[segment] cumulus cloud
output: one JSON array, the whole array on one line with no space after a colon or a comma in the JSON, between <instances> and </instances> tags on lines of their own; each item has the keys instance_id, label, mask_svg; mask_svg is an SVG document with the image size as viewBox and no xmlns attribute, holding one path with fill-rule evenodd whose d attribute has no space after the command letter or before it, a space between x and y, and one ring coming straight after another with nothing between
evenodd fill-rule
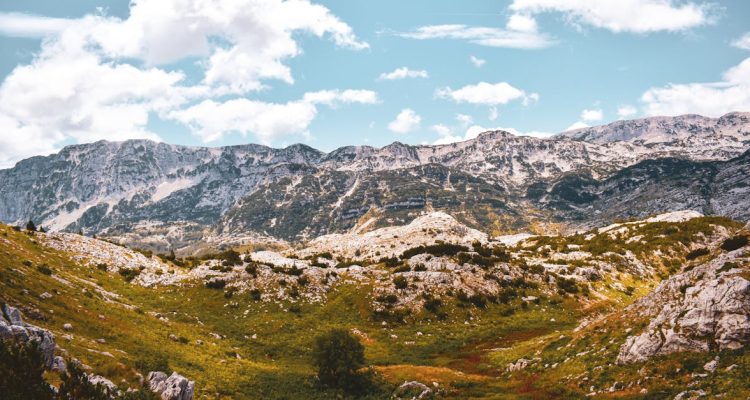
<instances>
[{"instance_id":1,"label":"cumulus cloud","mask_svg":"<svg viewBox=\"0 0 750 400\"><path fill-rule=\"evenodd\" d=\"M475 67L480 68L486 63L486 60L476 57L472 55L471 57L470 55L470 61Z\"/></svg>"},{"instance_id":2,"label":"cumulus cloud","mask_svg":"<svg viewBox=\"0 0 750 400\"><path fill-rule=\"evenodd\" d=\"M750 32L744 34L744 35L737 39L732 42L732 46L733 46L740 49L746 50L750 50Z\"/></svg>"},{"instance_id":3,"label":"cumulus cloud","mask_svg":"<svg viewBox=\"0 0 750 400\"><path fill-rule=\"evenodd\" d=\"M526 49L538 49L550 46L555 42L545 34L536 31L518 30L507 27L505 29L493 27L478 27L459 24L446 24L442 25L434 25L422 26L410 32L400 33L399 36L418 40L439 39L445 39L464 40L477 45L492 47ZM514 23L513 28L519 28L522 23Z\"/></svg>"},{"instance_id":4,"label":"cumulus cloud","mask_svg":"<svg viewBox=\"0 0 750 400\"><path fill-rule=\"evenodd\" d=\"M381 80L398 80L408 78L428 78L429 76L427 71L423 70L412 70L406 67L400 67L391 72L381 74L378 79Z\"/></svg>"},{"instance_id":5,"label":"cumulus cloud","mask_svg":"<svg viewBox=\"0 0 750 400\"><path fill-rule=\"evenodd\" d=\"M739 64L725 71L720 82L700 83L672 84L663 87L649 88L641 97L645 114L650 115L666 115L670 116L693 113L713 117L717 117L732 111L750 111L750 58L746 58Z\"/></svg>"},{"instance_id":6,"label":"cumulus cloud","mask_svg":"<svg viewBox=\"0 0 750 400\"><path fill-rule=\"evenodd\" d=\"M422 118L412 109L406 108L401 111L396 117L395 119L388 124L388 129L396 133L407 133L412 131L418 128L421 122Z\"/></svg>"},{"instance_id":7,"label":"cumulus cloud","mask_svg":"<svg viewBox=\"0 0 750 400\"><path fill-rule=\"evenodd\" d=\"M514 12L526 15L555 12L564 14L565 18L568 22L577 26L587 25L616 32L624 32L645 33L661 31L677 32L712 23L715 19L714 6L708 3L677 0L623 0L611 1L589 0L514 0L509 7Z\"/></svg>"},{"instance_id":8,"label":"cumulus cloud","mask_svg":"<svg viewBox=\"0 0 750 400\"><path fill-rule=\"evenodd\" d=\"M349 26L324 7L305 0L292 1L272 0L141 0L131 3L129 16L124 19L102 15L91 15L69 20L21 14L0 14L0 34L45 38L39 51L28 65L18 65L0 84L0 165L8 166L18 159L58 149L63 143L140 138L160 139L148 126L153 117L183 123L204 141L218 138L227 132L252 133L265 142L280 135L305 132L321 104L332 107L352 103L374 104L378 102L376 92L361 90L331 90L307 93L304 98L286 103L266 103L245 98L248 93L265 88L264 80L278 80L293 84L294 78L286 62L302 52L296 39L301 35L329 39L338 46L355 50L367 49L368 44L359 40ZM195 58L204 75L196 81L187 79L183 71L164 68L174 62Z\"/></svg>"},{"instance_id":9,"label":"cumulus cloud","mask_svg":"<svg viewBox=\"0 0 750 400\"><path fill-rule=\"evenodd\" d=\"M636 108L634 106L630 105L621 105L620 107L619 105L617 112L618 116L620 119L624 119L630 117L634 115L638 112Z\"/></svg>"},{"instance_id":10,"label":"cumulus cloud","mask_svg":"<svg viewBox=\"0 0 750 400\"><path fill-rule=\"evenodd\" d=\"M463 103L478 104L490 106L502 105L514 100L521 100L525 105L532 101L538 101L539 95L535 93L528 94L524 91L514 87L506 82L494 83L480 82L473 85L468 85L458 89L454 90L449 87L436 89L436 97L440 98L449 99L457 103Z\"/></svg>"},{"instance_id":11,"label":"cumulus cloud","mask_svg":"<svg viewBox=\"0 0 750 400\"><path fill-rule=\"evenodd\" d=\"M581 114L581 119L584 121L599 121L603 119L603 111L600 109L584 109Z\"/></svg>"}]
</instances>

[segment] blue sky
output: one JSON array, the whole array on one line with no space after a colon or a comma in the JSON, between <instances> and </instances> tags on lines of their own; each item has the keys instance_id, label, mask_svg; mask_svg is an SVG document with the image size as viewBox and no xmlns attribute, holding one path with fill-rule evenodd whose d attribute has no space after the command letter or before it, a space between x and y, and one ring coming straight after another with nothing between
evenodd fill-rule
<instances>
[{"instance_id":1,"label":"blue sky","mask_svg":"<svg viewBox=\"0 0 750 400\"><path fill-rule=\"evenodd\" d=\"M444 143L469 138L482 129L503 128L539 136L563 131L573 126L596 125L623 118L690 113L718 116L730 111L750 111L750 3L743 1L618 0L408 1L317 1L246 0L206 2L187 0L98 1L2 1L0 10L0 168L33 154L46 154L70 143L145 137L179 144L215 146L253 142L279 146L302 142L326 151L348 144L385 145L397 140L408 143Z\"/></svg>"}]
</instances>

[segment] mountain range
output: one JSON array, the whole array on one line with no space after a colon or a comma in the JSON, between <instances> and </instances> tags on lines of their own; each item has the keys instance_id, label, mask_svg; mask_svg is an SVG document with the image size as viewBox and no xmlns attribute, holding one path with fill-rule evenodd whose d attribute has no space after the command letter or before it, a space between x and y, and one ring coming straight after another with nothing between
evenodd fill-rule
<instances>
[{"instance_id":1,"label":"mountain range","mask_svg":"<svg viewBox=\"0 0 750 400\"><path fill-rule=\"evenodd\" d=\"M502 131L486 131L474 139L445 145L408 145L397 142L384 147L346 146L327 153L299 144L280 149L253 144L215 148L180 146L141 140L70 145L53 155L34 157L18 162L13 168L0 170L0 221L18 225L30 220L56 231L81 231L155 249L186 249L198 242L235 243L240 239L302 241L329 234L407 223L423 211L444 211L470 227L494 234L533 230L573 230L598 225L620 218L641 217L659 212L688 209L745 220L750 219L750 211L742 205L750 186L750 113L731 113L715 119L694 115L637 119L566 132L547 138L518 136Z\"/></svg>"}]
</instances>

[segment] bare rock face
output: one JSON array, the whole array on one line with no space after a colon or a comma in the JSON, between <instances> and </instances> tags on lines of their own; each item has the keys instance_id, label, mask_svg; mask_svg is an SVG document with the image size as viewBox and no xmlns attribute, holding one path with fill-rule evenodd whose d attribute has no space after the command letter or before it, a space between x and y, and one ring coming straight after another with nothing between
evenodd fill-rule
<instances>
[{"instance_id":1,"label":"bare rock face","mask_svg":"<svg viewBox=\"0 0 750 400\"><path fill-rule=\"evenodd\" d=\"M631 310L653 316L648 326L641 334L628 337L620 349L617 360L620 364L644 361L651 357L684 351L706 352L710 350L725 349L738 349L750 343L750 282L743 275L737 259L748 254L725 254L705 265L697 267L690 271L676 275L663 282L650 294L633 305Z\"/></svg>"},{"instance_id":2,"label":"bare rock face","mask_svg":"<svg viewBox=\"0 0 750 400\"><path fill-rule=\"evenodd\" d=\"M195 383L174 372L168 378L165 373L158 371L151 371L147 377L149 387L152 391L160 395L161 400L192 400L194 392Z\"/></svg>"},{"instance_id":3,"label":"bare rock face","mask_svg":"<svg viewBox=\"0 0 750 400\"><path fill-rule=\"evenodd\" d=\"M21 311L6 304L2 308L2 314L0 314L0 339L11 339L21 344L31 341L37 342L45 363L45 368L50 369L53 367L55 346L54 335L48 330L28 324L23 322Z\"/></svg>"}]
</instances>

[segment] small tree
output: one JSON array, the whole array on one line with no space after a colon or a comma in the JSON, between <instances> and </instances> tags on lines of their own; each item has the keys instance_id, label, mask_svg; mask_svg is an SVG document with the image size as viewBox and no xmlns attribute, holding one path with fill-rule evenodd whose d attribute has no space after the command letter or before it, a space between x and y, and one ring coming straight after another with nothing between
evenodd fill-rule
<instances>
[{"instance_id":1,"label":"small tree","mask_svg":"<svg viewBox=\"0 0 750 400\"><path fill-rule=\"evenodd\" d=\"M36 341L30 341L25 344L18 344L13 341L0 340L0 397L9 400L41 399L39 400L53 399L53 393L43 377L44 369L44 363L43 356Z\"/></svg>"},{"instance_id":2,"label":"small tree","mask_svg":"<svg viewBox=\"0 0 750 400\"><path fill-rule=\"evenodd\" d=\"M357 338L344 329L332 329L332 330L316 338L313 351L314 364L318 371L318 377L324 385L347 390L354 389L359 379L358 370L365 365L364 348Z\"/></svg>"},{"instance_id":3,"label":"small tree","mask_svg":"<svg viewBox=\"0 0 750 400\"><path fill-rule=\"evenodd\" d=\"M32 231L32 232L37 230L36 226L32 220L31 219L27 222L26 226L26 230L28 231Z\"/></svg>"}]
</instances>

